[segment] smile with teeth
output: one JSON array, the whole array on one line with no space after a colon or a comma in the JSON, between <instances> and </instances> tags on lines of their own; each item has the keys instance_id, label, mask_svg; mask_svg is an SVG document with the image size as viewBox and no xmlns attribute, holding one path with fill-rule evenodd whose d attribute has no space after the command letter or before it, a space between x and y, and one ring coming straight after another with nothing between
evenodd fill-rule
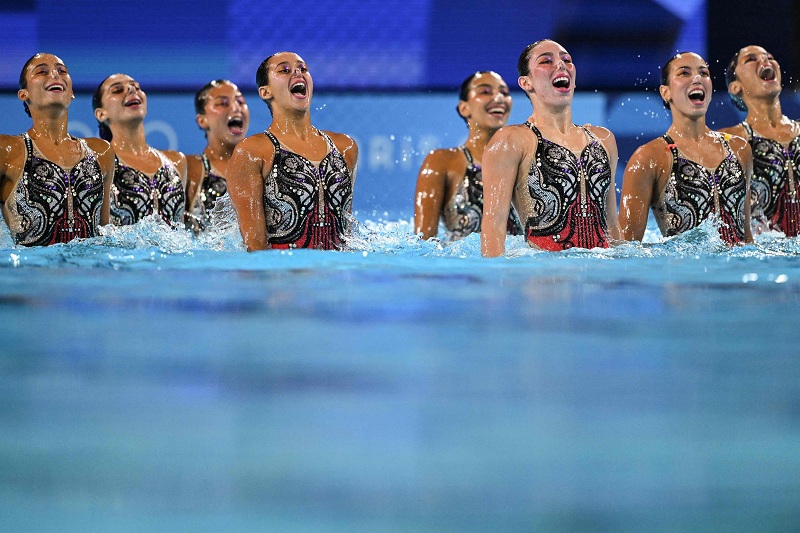
<instances>
[{"instance_id":1,"label":"smile with teeth","mask_svg":"<svg viewBox=\"0 0 800 533\"><path fill-rule=\"evenodd\" d=\"M552 83L554 87L559 88L565 88L563 89L569 88L570 84L570 79L566 76L559 76L554 79Z\"/></svg>"},{"instance_id":2,"label":"smile with teeth","mask_svg":"<svg viewBox=\"0 0 800 533\"><path fill-rule=\"evenodd\" d=\"M135 98L124 103L124 106L129 107L137 105L141 105L142 101L140 99L136 98Z\"/></svg>"},{"instance_id":3,"label":"smile with teeth","mask_svg":"<svg viewBox=\"0 0 800 533\"><path fill-rule=\"evenodd\" d=\"M46 88L47 91L59 92L63 92L65 91L65 87L63 85L59 84L53 84Z\"/></svg>"},{"instance_id":4,"label":"smile with teeth","mask_svg":"<svg viewBox=\"0 0 800 533\"><path fill-rule=\"evenodd\" d=\"M292 84L290 88L290 92L294 95L305 96L307 91L306 84L304 81L297 81Z\"/></svg>"},{"instance_id":5,"label":"smile with teeth","mask_svg":"<svg viewBox=\"0 0 800 533\"><path fill-rule=\"evenodd\" d=\"M490 114L496 114L505 115L507 112L507 107L503 106L493 106L489 108L488 107L487 112Z\"/></svg>"},{"instance_id":6,"label":"smile with teeth","mask_svg":"<svg viewBox=\"0 0 800 533\"><path fill-rule=\"evenodd\" d=\"M705 100L705 92L701 89L693 89L688 93L688 97L691 101L701 103Z\"/></svg>"}]
</instances>

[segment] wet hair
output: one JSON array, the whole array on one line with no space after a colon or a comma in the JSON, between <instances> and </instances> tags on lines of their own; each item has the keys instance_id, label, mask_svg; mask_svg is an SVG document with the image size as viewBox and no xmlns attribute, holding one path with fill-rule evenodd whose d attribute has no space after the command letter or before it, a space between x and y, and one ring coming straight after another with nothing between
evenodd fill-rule
<instances>
[{"instance_id":1,"label":"wet hair","mask_svg":"<svg viewBox=\"0 0 800 533\"><path fill-rule=\"evenodd\" d=\"M93 111L102 107L103 84L112 76L109 76L100 83L92 97L92 107ZM111 142L113 135L108 125L98 120L98 129L99 137L109 142Z\"/></svg>"},{"instance_id":2,"label":"wet hair","mask_svg":"<svg viewBox=\"0 0 800 533\"><path fill-rule=\"evenodd\" d=\"M661 70L661 77L660 79L661 85L665 86L668 85L669 79L669 73L672 62L680 56L684 54L693 53L699 57L708 65L706 60L694 52L686 51L681 51L672 56L664 65ZM668 102L664 100L662 100L665 108L670 110L670 106Z\"/></svg>"},{"instance_id":3,"label":"wet hair","mask_svg":"<svg viewBox=\"0 0 800 533\"><path fill-rule=\"evenodd\" d=\"M54 55L52 54L48 54L43 52L39 52L30 57L25 63L21 71L19 78L19 89L21 90L27 88L27 71L29 67L33 62L36 58L42 55ZM26 114L30 117L31 115L29 107L27 102L23 102L23 106Z\"/></svg>"},{"instance_id":4,"label":"wet hair","mask_svg":"<svg viewBox=\"0 0 800 533\"><path fill-rule=\"evenodd\" d=\"M231 80L223 79L217 79L211 81L202 87L196 94L194 99L194 103L196 114L205 114L205 106L208 100L208 94L210 90L219 86L224 83L232 84Z\"/></svg>"},{"instance_id":5,"label":"wet hair","mask_svg":"<svg viewBox=\"0 0 800 533\"><path fill-rule=\"evenodd\" d=\"M256 82L256 87L257 89L263 86L268 86L268 69L270 60L277 55L283 52L279 52L270 55L263 60L257 69L255 78ZM264 101L272 115L272 111L271 104L265 100Z\"/></svg>"},{"instance_id":6,"label":"wet hair","mask_svg":"<svg viewBox=\"0 0 800 533\"><path fill-rule=\"evenodd\" d=\"M468 101L468 97L472 81L479 76L484 74L493 73L493 71L487 70L482 71L477 71L472 74L464 80L460 86L459 93L459 101ZM456 110L460 117L466 121L467 123L467 119L461 115L457 104Z\"/></svg>"},{"instance_id":7,"label":"wet hair","mask_svg":"<svg viewBox=\"0 0 800 533\"><path fill-rule=\"evenodd\" d=\"M736 80L736 68L738 64L738 59L742 49L739 49L734 55L728 65L725 72L726 87L729 87L732 82ZM741 97L732 93L728 90L728 94L732 103L738 110L747 112L748 108Z\"/></svg>"},{"instance_id":8,"label":"wet hair","mask_svg":"<svg viewBox=\"0 0 800 533\"><path fill-rule=\"evenodd\" d=\"M518 59L517 65L517 69L519 76L525 76L530 75L529 62L533 49L540 44L545 41L551 41L551 39L540 39L526 46L520 55Z\"/></svg>"}]
</instances>

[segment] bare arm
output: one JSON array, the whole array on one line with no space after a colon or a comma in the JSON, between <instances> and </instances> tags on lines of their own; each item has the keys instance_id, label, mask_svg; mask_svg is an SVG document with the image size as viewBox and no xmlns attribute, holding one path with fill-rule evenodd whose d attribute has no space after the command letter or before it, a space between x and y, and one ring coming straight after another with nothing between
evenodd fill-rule
<instances>
[{"instance_id":1,"label":"bare arm","mask_svg":"<svg viewBox=\"0 0 800 533\"><path fill-rule=\"evenodd\" d=\"M249 137L238 144L228 164L227 175L227 181L228 191L237 214L241 234L245 245L248 251L263 250L268 248L268 239L266 231L266 219L264 209L264 173L271 168L274 155L274 149L271 143L265 143L263 137Z\"/></svg>"},{"instance_id":2,"label":"bare arm","mask_svg":"<svg viewBox=\"0 0 800 533\"><path fill-rule=\"evenodd\" d=\"M751 225L751 202L750 185L753 172L753 161L752 150L748 142L740 137L732 136L729 143L735 154L739 160L745 174L746 184L746 190L744 210L744 219L745 242L750 243L754 242Z\"/></svg>"},{"instance_id":3,"label":"bare arm","mask_svg":"<svg viewBox=\"0 0 800 533\"><path fill-rule=\"evenodd\" d=\"M626 240L639 240L643 238L647 223L649 209L653 200L653 194L657 180L659 164L657 160L656 143L660 140L655 140L637 149L629 161L623 177L619 219L622 238Z\"/></svg>"},{"instance_id":4,"label":"bare arm","mask_svg":"<svg viewBox=\"0 0 800 533\"><path fill-rule=\"evenodd\" d=\"M611 185L607 193L606 204L606 223L610 238L618 241L621 237L621 233L618 216L616 192L616 171L619 157L618 154L617 144L614 136L608 129L600 127L591 127L592 132L598 137L605 149L608 155L611 175Z\"/></svg>"},{"instance_id":5,"label":"bare arm","mask_svg":"<svg viewBox=\"0 0 800 533\"><path fill-rule=\"evenodd\" d=\"M447 150L437 150L429 153L422 165L419 172L416 185L414 209L414 233L424 239L436 237L438 232L438 225L446 191L446 186L448 165Z\"/></svg>"},{"instance_id":6,"label":"bare arm","mask_svg":"<svg viewBox=\"0 0 800 533\"><path fill-rule=\"evenodd\" d=\"M481 231L481 252L484 257L495 257L504 254L508 219L514 188L524 157L525 152L523 148L524 132L512 126L500 129L492 138L483 155L482 164L482 174L484 185L484 204Z\"/></svg>"},{"instance_id":7,"label":"bare arm","mask_svg":"<svg viewBox=\"0 0 800 533\"><path fill-rule=\"evenodd\" d=\"M354 192L354 187L358 166L358 146L354 139L347 135L341 133L325 132L330 136L340 153L342 153L351 175L351 185ZM349 206L352 212L352 200Z\"/></svg>"},{"instance_id":8,"label":"bare arm","mask_svg":"<svg viewBox=\"0 0 800 533\"><path fill-rule=\"evenodd\" d=\"M197 203L201 188L204 175L204 168L200 156L196 155L191 155L186 158L187 164L186 201L186 208L187 212L192 212Z\"/></svg>"},{"instance_id":9,"label":"bare arm","mask_svg":"<svg viewBox=\"0 0 800 533\"><path fill-rule=\"evenodd\" d=\"M86 139L87 143L93 151L98 154L98 161L101 168L104 184L103 202L101 207L100 224L105 225L110 222L110 198L114 175L114 168L115 154L113 149L107 141L97 138Z\"/></svg>"}]
</instances>

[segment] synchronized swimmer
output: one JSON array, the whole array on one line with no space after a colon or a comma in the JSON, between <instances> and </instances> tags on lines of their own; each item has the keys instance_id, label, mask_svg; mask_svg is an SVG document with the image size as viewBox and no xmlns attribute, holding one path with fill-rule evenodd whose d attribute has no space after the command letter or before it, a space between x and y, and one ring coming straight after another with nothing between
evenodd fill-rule
<instances>
[{"instance_id":1,"label":"synchronized swimmer","mask_svg":"<svg viewBox=\"0 0 800 533\"><path fill-rule=\"evenodd\" d=\"M660 94L673 119L667 133L638 148L625 166L618 213L614 186L618 155L615 137L606 127L573 124L572 108L577 68L563 45L545 38L528 45L517 60L518 82L534 108L524 125L507 125L513 101L506 83L495 71L476 71L462 83L456 109L468 127L466 142L455 148L432 150L419 171L414 201L414 232L422 239L439 238L439 224L445 227L444 241L453 241L479 231L483 256L503 255L507 236L523 234L530 247L550 251L611 246L622 240L642 240L651 209L663 237L678 235L714 217L722 239L730 245L753 242L753 233L770 230L792 237L800 234L800 203L796 171L800 158L800 123L787 118L780 109L781 75L779 63L762 47L750 44L735 53L725 73L732 104L748 114L742 122L715 132L705 124L712 93L710 67L700 55L689 51L676 54L662 66ZM216 202L229 195L247 251L288 248L345 249L352 222L352 203L359 148L350 136L313 127L310 114L314 83L306 62L292 51L269 55L256 70L257 91L273 117L266 131L247 137L251 112L238 86L223 78L209 82L195 96L196 122L206 136L207 147L197 156L149 147L143 134L148 98L135 79L125 74L113 74L101 82L92 100L101 138L76 139L68 134L68 108L74 97L71 78L63 61L53 54L37 53L24 64L20 76L18 96L33 123L28 131L18 136L0 135L0 199L3 216L16 245L41 246L96 236L101 224L127 225L153 215L175 228L186 225L197 233L207 231Z\"/></svg>"}]
</instances>

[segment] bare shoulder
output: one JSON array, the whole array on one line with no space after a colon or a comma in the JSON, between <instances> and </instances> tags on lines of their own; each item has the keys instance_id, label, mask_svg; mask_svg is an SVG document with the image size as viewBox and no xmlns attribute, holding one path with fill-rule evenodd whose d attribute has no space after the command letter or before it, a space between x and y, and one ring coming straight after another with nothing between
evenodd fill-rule
<instances>
[{"instance_id":1,"label":"bare shoulder","mask_svg":"<svg viewBox=\"0 0 800 533\"><path fill-rule=\"evenodd\" d=\"M608 129L604 127L587 124L583 126L586 128L594 135L600 140L605 143L606 141L616 142L613 133Z\"/></svg>"},{"instance_id":2,"label":"bare shoulder","mask_svg":"<svg viewBox=\"0 0 800 533\"><path fill-rule=\"evenodd\" d=\"M88 138L83 139L92 151L93 151L103 158L108 152L112 151L110 143L108 141L95 137Z\"/></svg>"},{"instance_id":3,"label":"bare shoulder","mask_svg":"<svg viewBox=\"0 0 800 533\"><path fill-rule=\"evenodd\" d=\"M720 133L734 135L745 138L747 137L746 131L743 125L740 123L733 126L722 128L718 130Z\"/></svg>"},{"instance_id":4,"label":"bare shoulder","mask_svg":"<svg viewBox=\"0 0 800 533\"><path fill-rule=\"evenodd\" d=\"M204 171L204 167L201 155L197 154L192 154L190 155L186 155L186 159L187 171L189 176L198 175L202 175Z\"/></svg>"},{"instance_id":5,"label":"bare shoulder","mask_svg":"<svg viewBox=\"0 0 800 533\"><path fill-rule=\"evenodd\" d=\"M330 137L334 144L340 152L344 152L355 148L357 151L358 147L356 141L351 137L348 134L326 131L323 132Z\"/></svg>"},{"instance_id":6,"label":"bare shoulder","mask_svg":"<svg viewBox=\"0 0 800 533\"><path fill-rule=\"evenodd\" d=\"M443 167L447 167L456 162L464 158L462 150L454 147L452 148L443 148L431 150L426 157L425 164L429 166Z\"/></svg>"},{"instance_id":7,"label":"bare shoulder","mask_svg":"<svg viewBox=\"0 0 800 533\"><path fill-rule=\"evenodd\" d=\"M749 144L747 140L743 137L738 135L727 132L723 132L720 130L727 138L726 139L729 144L733 150L738 151L742 150L746 148L749 149Z\"/></svg>"},{"instance_id":8,"label":"bare shoulder","mask_svg":"<svg viewBox=\"0 0 800 533\"><path fill-rule=\"evenodd\" d=\"M186 156L182 152L173 150L164 150L160 151L174 164L179 165L186 165Z\"/></svg>"},{"instance_id":9,"label":"bare shoulder","mask_svg":"<svg viewBox=\"0 0 800 533\"><path fill-rule=\"evenodd\" d=\"M516 152L525 153L528 149L536 147L537 139L533 131L525 125L520 124L503 127L494 134L488 144L486 150L489 152Z\"/></svg>"},{"instance_id":10,"label":"bare shoulder","mask_svg":"<svg viewBox=\"0 0 800 533\"><path fill-rule=\"evenodd\" d=\"M271 158L274 154L274 147L266 135L261 133L249 136L237 144L234 150L234 154L259 158Z\"/></svg>"}]
</instances>

